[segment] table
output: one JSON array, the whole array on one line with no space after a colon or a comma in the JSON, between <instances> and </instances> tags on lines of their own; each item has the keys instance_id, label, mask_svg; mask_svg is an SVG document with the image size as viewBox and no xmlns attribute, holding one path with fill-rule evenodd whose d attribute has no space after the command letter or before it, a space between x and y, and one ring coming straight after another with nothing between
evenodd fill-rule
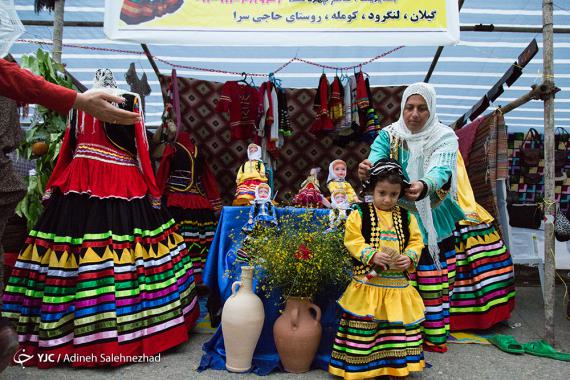
<instances>
[{"instance_id":1,"label":"table","mask_svg":"<svg viewBox=\"0 0 570 380\"><path fill-rule=\"evenodd\" d=\"M247 221L249 207L223 207L214 239L210 248L203 276L204 282L214 294L219 295L223 303L231 294L231 284L239 279L238 269L233 265L236 259L236 253L244 237L241 228ZM265 319L260 339L254 352L252 372L261 375L266 375L277 369L282 369L274 342L273 335L273 324L285 306L279 294L275 292L268 298L257 291L263 301L265 313ZM330 289L315 297L315 302L322 310L321 324L323 329L320 345L312 367L327 370L333 342L341 312L336 302L345 289ZM202 371L206 369L225 369L225 352L222 332L220 326L210 340L204 344L203 349L204 353L198 370ZM276 214L279 219L285 215L299 215L310 210L288 207L284 208L276 207ZM322 209L310 209L316 219L328 215L328 210ZM233 279L228 278L226 271L233 271ZM257 282L254 278L254 289Z\"/></svg>"}]
</instances>

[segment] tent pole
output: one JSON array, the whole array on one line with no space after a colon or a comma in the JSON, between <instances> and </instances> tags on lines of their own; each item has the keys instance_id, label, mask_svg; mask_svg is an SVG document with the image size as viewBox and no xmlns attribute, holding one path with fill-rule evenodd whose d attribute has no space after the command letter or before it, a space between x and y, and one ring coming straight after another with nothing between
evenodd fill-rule
<instances>
[{"instance_id":1,"label":"tent pole","mask_svg":"<svg viewBox=\"0 0 570 380\"><path fill-rule=\"evenodd\" d=\"M550 93L544 99L544 201L545 223L544 243L545 261L544 307L545 313L545 339L549 344L554 345L554 320L555 298L555 273L556 269L555 262L554 217L556 209L555 202L555 170L554 153L555 149L554 122L554 93ZM553 60L553 0L543 0L543 84L554 86Z\"/></svg>"},{"instance_id":2,"label":"tent pole","mask_svg":"<svg viewBox=\"0 0 570 380\"><path fill-rule=\"evenodd\" d=\"M553 95L561 89L554 87L550 87L545 84L540 85L532 85L532 89L526 94L503 106L499 107L501 113L505 114L508 113L532 100L536 100L543 99L552 93Z\"/></svg>"},{"instance_id":3,"label":"tent pole","mask_svg":"<svg viewBox=\"0 0 570 380\"><path fill-rule=\"evenodd\" d=\"M54 7L53 40L53 44L52 53L54 61L60 64L62 63L62 42L63 38L64 18L64 12L65 0L56 0Z\"/></svg>"},{"instance_id":4,"label":"tent pole","mask_svg":"<svg viewBox=\"0 0 570 380\"><path fill-rule=\"evenodd\" d=\"M162 87L163 78L157 65L156 64L152 55L146 44L141 44L141 46L147 57L152 68L156 75L158 80L161 85L161 91L164 105L165 104L166 106L167 101L166 97L166 93L162 90L163 85Z\"/></svg>"},{"instance_id":5,"label":"tent pole","mask_svg":"<svg viewBox=\"0 0 570 380\"><path fill-rule=\"evenodd\" d=\"M431 64L425 77L424 82L428 83L434 71L439 59L444 47L443 46L439 46L435 54ZM465 0L459 0L458 4L458 8L459 12L460 12Z\"/></svg>"}]
</instances>

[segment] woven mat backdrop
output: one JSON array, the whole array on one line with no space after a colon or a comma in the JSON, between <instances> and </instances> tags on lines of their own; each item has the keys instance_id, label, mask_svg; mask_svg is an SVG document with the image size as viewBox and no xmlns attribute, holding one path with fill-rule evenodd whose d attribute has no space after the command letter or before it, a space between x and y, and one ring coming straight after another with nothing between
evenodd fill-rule
<instances>
[{"instance_id":1,"label":"woven mat backdrop","mask_svg":"<svg viewBox=\"0 0 570 380\"><path fill-rule=\"evenodd\" d=\"M356 190L358 182L356 171L359 162L368 156L369 144L354 141L342 148L335 145L330 137L317 137L307 132L315 117L312 107L316 89L286 89L288 103L289 115L294 134L285 140L274 176L275 187L278 192L277 201L289 200L298 190L300 184L308 175L310 168L318 166L322 168L320 179L323 186L328 174L328 164L335 159L343 159L348 165L348 179ZM230 141L229 119L227 115L216 112L215 108L223 83L178 77L182 120L183 127L188 130L196 143L200 148L216 177L221 191L224 205L230 205L235 191L235 181L237 169L247 158L246 148L248 141ZM405 86L372 88L373 105L381 117L381 125L385 126L397 120L399 116L401 97ZM160 82L167 86L170 78L163 76Z\"/></svg>"}]
</instances>

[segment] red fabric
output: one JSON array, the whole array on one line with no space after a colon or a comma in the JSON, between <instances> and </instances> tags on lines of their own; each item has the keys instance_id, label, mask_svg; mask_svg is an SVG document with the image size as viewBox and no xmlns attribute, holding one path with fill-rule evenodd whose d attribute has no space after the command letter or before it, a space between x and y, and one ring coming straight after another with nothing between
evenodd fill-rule
<instances>
[{"instance_id":1,"label":"red fabric","mask_svg":"<svg viewBox=\"0 0 570 380\"><path fill-rule=\"evenodd\" d=\"M370 101L368 97L368 93L365 79L364 74L361 72L356 75L357 85L356 83L357 100L358 108L361 109L366 108L370 105Z\"/></svg>"},{"instance_id":2,"label":"red fabric","mask_svg":"<svg viewBox=\"0 0 570 380\"><path fill-rule=\"evenodd\" d=\"M248 85L241 85L236 81L227 81L222 88L221 94L216 107L216 111L221 112L229 112L230 116L230 122L231 138L234 140L247 140L253 138L258 118L260 105L260 96L258 90Z\"/></svg>"},{"instance_id":3,"label":"red fabric","mask_svg":"<svg viewBox=\"0 0 570 380\"><path fill-rule=\"evenodd\" d=\"M157 171L156 178L157 185L161 194L165 193L167 181L169 177L170 173L171 161L175 153L175 149L173 144L167 144L164 151Z\"/></svg>"},{"instance_id":4,"label":"red fabric","mask_svg":"<svg viewBox=\"0 0 570 380\"><path fill-rule=\"evenodd\" d=\"M450 319L450 323L451 331L480 330L486 330L496 325L501 322L509 319L515 306L515 300L511 299L506 303L494 308L490 309L488 313L484 313L480 315L468 314L464 316L456 314L451 314Z\"/></svg>"},{"instance_id":5,"label":"red fabric","mask_svg":"<svg viewBox=\"0 0 570 380\"><path fill-rule=\"evenodd\" d=\"M310 132L314 134L324 132L330 132L334 131L334 126L329 116L328 103L328 94L329 84L326 75L322 74L319 82L319 86L317 90L314 106L313 107L317 115L317 116L310 128Z\"/></svg>"},{"instance_id":6,"label":"red fabric","mask_svg":"<svg viewBox=\"0 0 570 380\"><path fill-rule=\"evenodd\" d=\"M137 156L135 157L114 146L105 133L100 121L82 111L77 111L78 124L75 151L72 151L71 143L70 128L67 128L56 166L46 186L46 191L48 195L55 187L65 194L69 192L86 193L99 198L114 197L126 199L141 198L148 194L157 202L160 198L160 193L156 184L148 152L148 147L145 139L146 135L142 122L135 123L135 141L137 149ZM76 156L78 151L83 145L88 145L105 153L100 156L94 156L90 158ZM111 159L113 155L122 156L129 155L136 164L129 166L118 164Z\"/></svg>"},{"instance_id":7,"label":"red fabric","mask_svg":"<svg viewBox=\"0 0 570 380\"><path fill-rule=\"evenodd\" d=\"M272 126L274 121L273 118L273 106L271 94L273 84L268 81L262 84L260 88L260 101L263 106L264 95L267 94L268 102L268 108L266 111L264 108L265 116L265 128L268 128ZM266 133L267 136L267 130Z\"/></svg>"},{"instance_id":8,"label":"red fabric","mask_svg":"<svg viewBox=\"0 0 570 380\"><path fill-rule=\"evenodd\" d=\"M469 165L469 161L472 148L476 138L477 130L479 126L485 119L485 117L480 117L471 123L455 131L455 132L458 137L459 150L463 158L466 167L470 166Z\"/></svg>"},{"instance_id":9,"label":"red fabric","mask_svg":"<svg viewBox=\"0 0 570 380\"><path fill-rule=\"evenodd\" d=\"M15 63L0 59L0 95L4 96L22 103L38 104L64 115L71 109L75 101L77 95L76 91L48 82L42 77L34 74L27 70L21 68Z\"/></svg>"},{"instance_id":10,"label":"red fabric","mask_svg":"<svg viewBox=\"0 0 570 380\"><path fill-rule=\"evenodd\" d=\"M205 161L201 161L203 165L201 178L195 178L195 182L199 181L202 183L206 197L200 195L195 193L188 193L169 191L166 186L170 173L172 160L176 151L175 145L169 145L165 148L157 174L157 183L160 191L167 196L167 205L177 207L192 209L212 209L217 210L221 209L221 201L219 189L215 178L209 169ZM192 154L197 148L193 143L188 132L181 132L178 136L177 143L181 144ZM192 160L195 158L188 158Z\"/></svg>"}]
</instances>

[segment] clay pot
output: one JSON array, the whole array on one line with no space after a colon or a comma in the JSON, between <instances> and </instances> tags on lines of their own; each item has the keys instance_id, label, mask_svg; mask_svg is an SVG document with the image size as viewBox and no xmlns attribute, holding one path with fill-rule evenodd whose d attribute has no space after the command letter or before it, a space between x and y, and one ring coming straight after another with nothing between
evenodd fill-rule
<instances>
[{"instance_id":1,"label":"clay pot","mask_svg":"<svg viewBox=\"0 0 570 380\"><path fill-rule=\"evenodd\" d=\"M260 336L264 321L265 315L262 301L253 291L252 285L253 271L253 267L247 266L243 266L240 281L237 281L232 284L232 294L225 303L223 308L221 322L226 355L226 367L229 372L246 372L250 370L252 363L253 354ZM239 285L239 291L235 291Z\"/></svg>"},{"instance_id":2,"label":"clay pot","mask_svg":"<svg viewBox=\"0 0 570 380\"><path fill-rule=\"evenodd\" d=\"M39 157L45 155L48 151L48 145L43 141L38 141L34 143L33 143L31 147L31 148L33 155Z\"/></svg>"},{"instance_id":3,"label":"clay pot","mask_svg":"<svg viewBox=\"0 0 570 380\"><path fill-rule=\"evenodd\" d=\"M288 297L286 303L286 307L282 314L276 321L273 328L274 340L282 363L285 370L292 373L303 373L309 371L319 345L322 332L322 328L320 323L321 311L319 307L311 302L308 298Z\"/></svg>"}]
</instances>

